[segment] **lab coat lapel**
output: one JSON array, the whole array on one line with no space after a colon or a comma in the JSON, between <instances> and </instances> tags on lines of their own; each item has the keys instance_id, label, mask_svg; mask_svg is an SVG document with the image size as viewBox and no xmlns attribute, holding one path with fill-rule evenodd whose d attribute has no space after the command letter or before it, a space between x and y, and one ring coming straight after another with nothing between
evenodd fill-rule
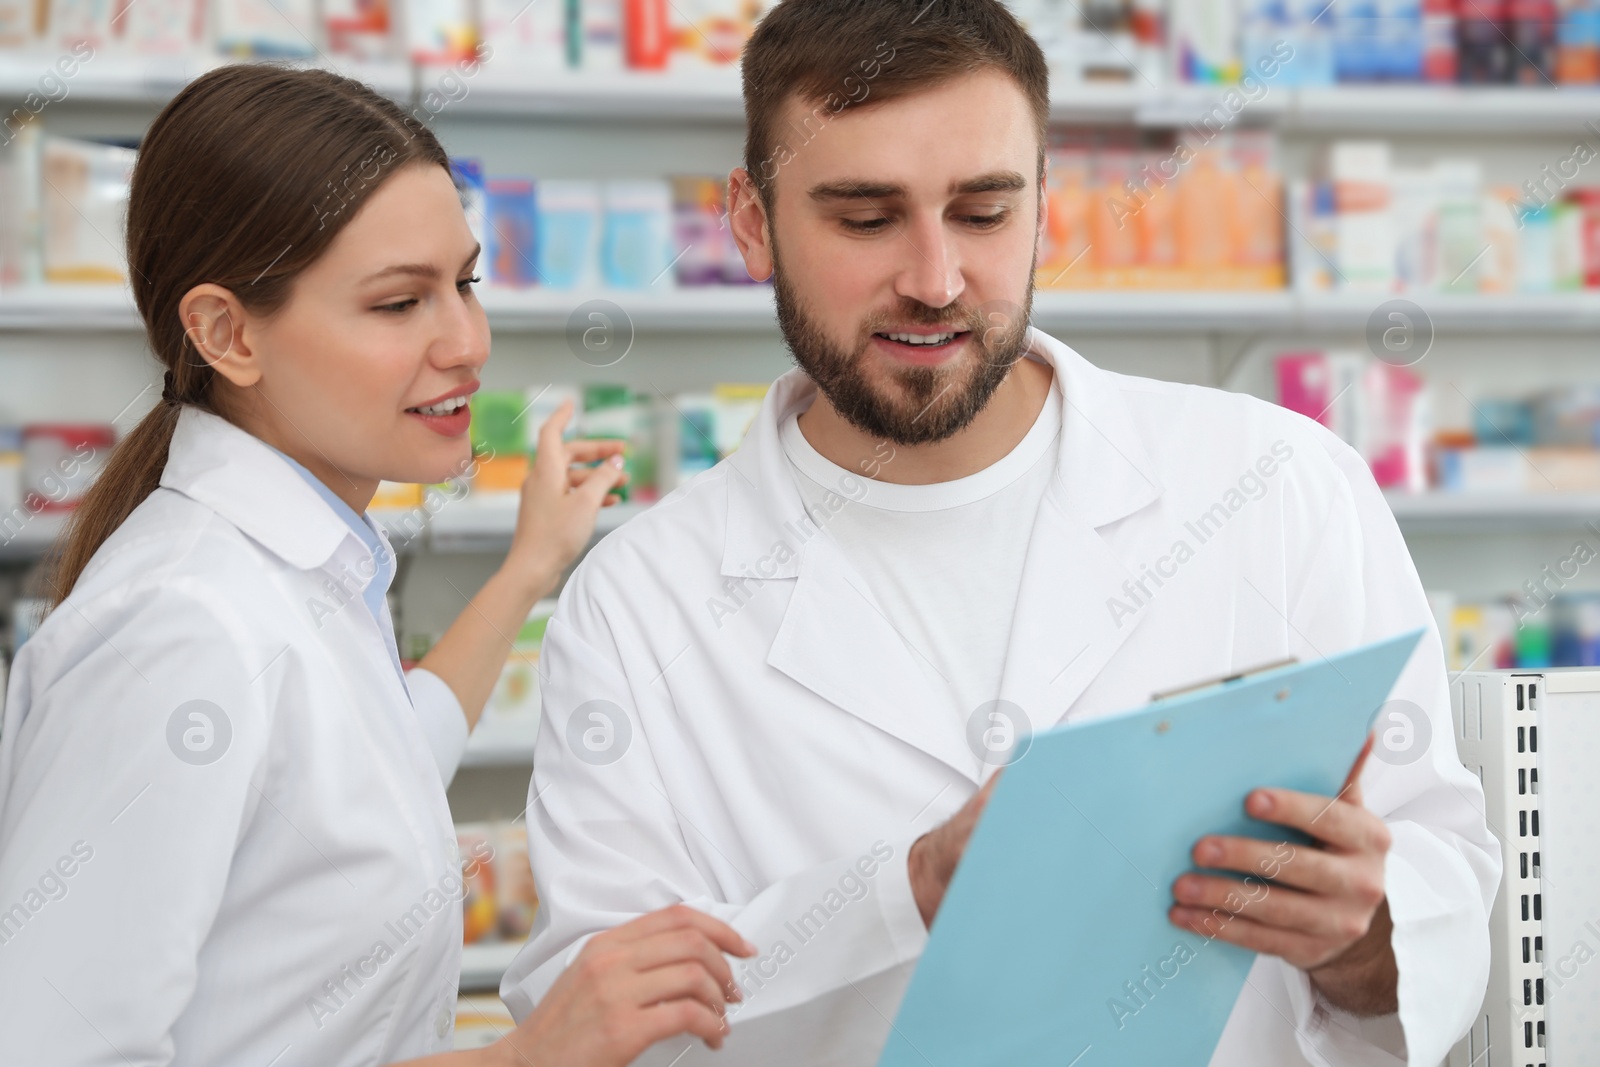
<instances>
[{"instance_id":1,"label":"lab coat lapel","mask_svg":"<svg viewBox=\"0 0 1600 1067\"><path fill-rule=\"evenodd\" d=\"M948 718L949 695L938 691L939 668L891 624L865 584L832 539L822 533L807 546L801 572L766 662L803 686L860 719L943 762L976 783L978 762Z\"/></svg>"},{"instance_id":2,"label":"lab coat lapel","mask_svg":"<svg viewBox=\"0 0 1600 1067\"><path fill-rule=\"evenodd\" d=\"M1115 550L1112 535L1118 522L1156 501L1162 489L1114 377L1094 367L1066 346L1036 331L1032 338L1033 351L1054 366L1063 397L1057 473L1041 503L1026 556L999 697L1021 708L1034 731L1058 724L1143 620L1145 613L1113 613L1108 606L1136 576Z\"/></svg>"},{"instance_id":3,"label":"lab coat lapel","mask_svg":"<svg viewBox=\"0 0 1600 1067\"><path fill-rule=\"evenodd\" d=\"M787 415L810 404L816 386L798 370L776 381L739 450L730 458L728 531L721 573L732 579L793 582L792 592L768 654L768 665L844 711L977 781L978 761L943 711L949 700L938 691L938 669L891 624L868 587L824 528L807 516L779 438L779 428ZM773 552L780 543L790 551Z\"/></svg>"}]
</instances>

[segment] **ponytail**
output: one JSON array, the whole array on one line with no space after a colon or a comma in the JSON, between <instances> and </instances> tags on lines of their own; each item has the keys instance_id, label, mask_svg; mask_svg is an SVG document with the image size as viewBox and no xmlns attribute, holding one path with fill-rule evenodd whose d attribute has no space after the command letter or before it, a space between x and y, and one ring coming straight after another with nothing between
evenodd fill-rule
<instances>
[{"instance_id":1,"label":"ponytail","mask_svg":"<svg viewBox=\"0 0 1600 1067\"><path fill-rule=\"evenodd\" d=\"M180 411L189 404L225 417L220 376L194 348L181 320L180 303L193 287L207 282L227 288L252 313L268 316L288 302L294 278L318 259L376 189L407 164L449 166L448 156L428 127L364 84L326 71L247 63L216 68L189 84L162 110L143 140L130 185L126 231L130 284L151 351L165 371L162 399L118 445L74 512L44 566L44 595L53 610L68 596L95 553L161 482Z\"/></svg>"}]
</instances>

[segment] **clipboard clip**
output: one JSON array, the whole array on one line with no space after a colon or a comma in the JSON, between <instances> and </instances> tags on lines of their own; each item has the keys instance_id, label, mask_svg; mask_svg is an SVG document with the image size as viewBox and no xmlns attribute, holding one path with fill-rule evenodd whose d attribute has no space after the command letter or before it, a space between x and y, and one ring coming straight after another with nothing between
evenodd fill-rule
<instances>
[{"instance_id":1,"label":"clipboard clip","mask_svg":"<svg viewBox=\"0 0 1600 1067\"><path fill-rule=\"evenodd\" d=\"M1278 669L1298 662L1297 657L1291 656L1263 664L1246 670L1204 680L1152 694L1151 702L1158 702L1176 696L1236 682L1251 676Z\"/></svg>"}]
</instances>

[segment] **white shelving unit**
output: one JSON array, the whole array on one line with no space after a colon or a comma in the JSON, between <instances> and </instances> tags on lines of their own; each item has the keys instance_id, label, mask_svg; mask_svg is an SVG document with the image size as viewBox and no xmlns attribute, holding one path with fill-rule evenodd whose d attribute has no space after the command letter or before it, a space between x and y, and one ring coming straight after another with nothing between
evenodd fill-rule
<instances>
[{"instance_id":1,"label":"white shelving unit","mask_svg":"<svg viewBox=\"0 0 1600 1067\"><path fill-rule=\"evenodd\" d=\"M1035 296L1033 320L1040 328L1129 335L1362 330L1377 307L1398 295L1422 307L1438 330L1490 330L1545 335L1580 335L1600 330L1600 291L1546 294L1360 293L1303 294L1292 291L1152 291L1039 289ZM622 309L636 330L695 334L777 331L771 288L763 285L674 288L663 283L652 289L578 293L566 290L483 288L480 295L493 329L509 331L562 332L575 309L593 299L606 299ZM62 333L143 330L129 293L120 287L59 285L0 290L0 331Z\"/></svg>"},{"instance_id":2,"label":"white shelving unit","mask_svg":"<svg viewBox=\"0 0 1600 1067\"><path fill-rule=\"evenodd\" d=\"M1575 87L1557 89L1407 85L1279 88L1268 82L1268 92L1247 105L1244 120L1296 131L1358 130L1371 132L1566 133L1600 116L1600 91ZM738 70L590 73L529 71L491 57L473 73L453 72L453 83L465 86L465 96L455 89L441 108L453 115L646 122L654 120L742 122L743 111ZM1221 100L1228 87L1156 86L1137 81L1124 84L1063 84L1052 95L1054 121L1167 126L1189 122ZM192 79L230 59L207 54L147 58L107 53L87 61L66 81L70 98L89 103L156 106L165 103ZM418 68L404 62L356 63L320 57L296 63L340 70L399 100L420 99L446 77L450 68ZM22 100L59 58L57 52L0 53L0 96Z\"/></svg>"},{"instance_id":3,"label":"white shelving unit","mask_svg":"<svg viewBox=\"0 0 1600 1067\"><path fill-rule=\"evenodd\" d=\"M453 153L482 156L505 173L612 176L712 172L738 162L744 113L736 69L687 74L539 75L491 60L449 94L440 93L446 72L397 63L340 68L431 120ZM1519 182L1568 153L1574 140L1600 139L1600 90L1386 86L1297 89L1272 87L1239 115L1240 124L1269 126L1283 133L1286 171L1301 174L1312 149L1331 136L1390 137L1414 155L1491 156L1501 181ZM1115 369L1232 384L1228 370L1269 344L1303 336L1356 346L1385 293L1038 291L1033 321ZM489 387L532 380L597 380L594 369L572 366L559 338L577 305L596 296L613 301L648 340L611 373L620 381L677 388L676 382L733 381L782 361L770 289L764 286L676 289L663 284L649 291L581 294L543 289L480 291L497 337ZM1484 337L1497 338L1530 386L1570 379L1600 329L1600 292L1541 295L1406 294L1453 343L1440 346L1423 370L1446 378L1482 355ZM132 300L123 287L60 287L0 291L0 382L13 366L36 384L41 364L107 369L122 383L149 369ZM1555 537L1600 516L1600 494L1429 495L1389 497L1402 529L1458 569L1483 535L1535 574ZM45 123L70 115L75 134L147 121L190 80L226 59L219 57L134 58L106 52L64 80L67 95L45 106ZM459 607L458 591L429 576L436 570L464 589L510 544L514 498L455 501L421 522L422 535L408 540L407 582L420 587L414 599ZM1057 122L1181 128L1224 99L1224 88L1137 85L1060 85L1051 104ZM508 812L520 810L531 748L513 743L470 748L451 796L506 791ZM37 90L56 53L0 53L0 98L19 102ZM469 945L464 955L462 989L492 991L520 945ZM38 558L61 527L60 517L37 516L12 538L0 529L0 564L19 565ZM602 536L642 511L630 503L603 513ZM414 516L386 516L398 528L417 529ZM84 415L109 419L117 406ZM1505 372L1475 378L1503 384Z\"/></svg>"},{"instance_id":4,"label":"white shelving unit","mask_svg":"<svg viewBox=\"0 0 1600 1067\"><path fill-rule=\"evenodd\" d=\"M460 988L463 993L497 991L502 976L523 946L523 942L491 942L463 946L463 952Z\"/></svg>"}]
</instances>

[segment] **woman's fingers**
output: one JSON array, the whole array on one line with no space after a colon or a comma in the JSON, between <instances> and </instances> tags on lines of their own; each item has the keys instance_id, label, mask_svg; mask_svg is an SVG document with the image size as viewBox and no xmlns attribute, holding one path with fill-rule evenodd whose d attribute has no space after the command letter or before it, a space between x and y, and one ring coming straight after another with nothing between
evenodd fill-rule
<instances>
[{"instance_id":1,"label":"woman's fingers","mask_svg":"<svg viewBox=\"0 0 1600 1067\"><path fill-rule=\"evenodd\" d=\"M626 450L627 442L619 439L582 439L565 442L568 462L588 464L622 453Z\"/></svg>"},{"instance_id":2,"label":"woman's fingers","mask_svg":"<svg viewBox=\"0 0 1600 1067\"><path fill-rule=\"evenodd\" d=\"M591 473L591 469L586 467L571 467L568 471L568 488L575 489L582 485ZM622 479L618 484L625 484L630 480L630 476L625 470Z\"/></svg>"},{"instance_id":3,"label":"woman's fingers","mask_svg":"<svg viewBox=\"0 0 1600 1067\"><path fill-rule=\"evenodd\" d=\"M657 1004L640 1012L639 1023L642 1036L646 1038L645 1047L658 1041L686 1033L699 1037L712 1049L720 1049L727 1032L726 1024L721 1016L712 1012L696 1000L679 1000Z\"/></svg>"},{"instance_id":4,"label":"woman's fingers","mask_svg":"<svg viewBox=\"0 0 1600 1067\"><path fill-rule=\"evenodd\" d=\"M716 980L698 961L672 964L637 973L631 976L628 986L629 994L635 1004L643 1008L665 1001L691 999L697 1001L720 1018L726 1011L727 998Z\"/></svg>"},{"instance_id":5,"label":"woman's fingers","mask_svg":"<svg viewBox=\"0 0 1600 1067\"><path fill-rule=\"evenodd\" d=\"M608 494L626 479L626 474L621 465L621 457L617 456L588 471L573 491L590 503L594 509L600 508Z\"/></svg>"},{"instance_id":6,"label":"woman's fingers","mask_svg":"<svg viewBox=\"0 0 1600 1067\"><path fill-rule=\"evenodd\" d=\"M634 954L634 966L641 971L681 963L694 963L703 968L723 991L724 1000L743 999L734 982L731 967L723 954L701 931L688 927L679 929L667 931L634 943L631 947Z\"/></svg>"},{"instance_id":7,"label":"woman's fingers","mask_svg":"<svg viewBox=\"0 0 1600 1067\"><path fill-rule=\"evenodd\" d=\"M757 946L747 940L729 925L703 912L684 904L676 904L640 917L599 936L621 943L638 941L662 932L688 926L698 930L723 952L742 957L756 956Z\"/></svg>"}]
</instances>

